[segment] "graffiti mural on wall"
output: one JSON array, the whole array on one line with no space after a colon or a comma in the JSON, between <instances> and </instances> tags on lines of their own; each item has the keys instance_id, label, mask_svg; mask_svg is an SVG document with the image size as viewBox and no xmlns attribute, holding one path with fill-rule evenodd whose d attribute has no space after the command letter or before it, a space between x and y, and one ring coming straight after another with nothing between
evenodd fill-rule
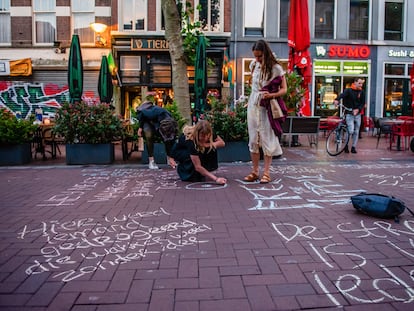
<instances>
[{"instance_id":1,"label":"graffiti mural on wall","mask_svg":"<svg viewBox=\"0 0 414 311\"><path fill-rule=\"evenodd\" d=\"M0 107L5 107L14 113L20 112L23 118L26 118L32 114L34 114L36 108L42 108L44 116L54 116L56 110L60 108L62 103L70 101L68 87L67 85L62 87L52 83L20 83L5 81L0 81ZM94 92L85 92L83 99L89 102L95 102L96 98Z\"/></svg>"}]
</instances>

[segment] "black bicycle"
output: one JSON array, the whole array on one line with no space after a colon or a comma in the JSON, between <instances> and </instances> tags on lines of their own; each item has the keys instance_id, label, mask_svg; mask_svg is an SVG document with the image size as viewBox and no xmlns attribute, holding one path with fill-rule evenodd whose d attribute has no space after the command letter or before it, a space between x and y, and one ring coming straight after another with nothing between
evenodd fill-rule
<instances>
[{"instance_id":1,"label":"black bicycle","mask_svg":"<svg viewBox=\"0 0 414 311\"><path fill-rule=\"evenodd\" d=\"M346 118L345 111L352 111L352 109L346 107L339 103L340 114L340 118L337 125L328 135L326 142L326 149L328 154L332 156L336 156L342 153L348 144L349 140L349 133L348 128L346 122Z\"/></svg>"}]
</instances>

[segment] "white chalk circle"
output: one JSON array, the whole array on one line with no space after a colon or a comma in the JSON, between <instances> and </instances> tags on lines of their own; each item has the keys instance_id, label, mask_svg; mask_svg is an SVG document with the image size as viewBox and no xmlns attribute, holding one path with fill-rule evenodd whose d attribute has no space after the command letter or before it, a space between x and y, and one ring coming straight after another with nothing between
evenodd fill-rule
<instances>
[{"instance_id":1,"label":"white chalk circle","mask_svg":"<svg viewBox=\"0 0 414 311\"><path fill-rule=\"evenodd\" d=\"M189 190L212 190L223 189L227 187L227 184L221 185L223 184L218 184L214 182L195 182L197 183L192 183L187 185L185 188Z\"/></svg>"}]
</instances>

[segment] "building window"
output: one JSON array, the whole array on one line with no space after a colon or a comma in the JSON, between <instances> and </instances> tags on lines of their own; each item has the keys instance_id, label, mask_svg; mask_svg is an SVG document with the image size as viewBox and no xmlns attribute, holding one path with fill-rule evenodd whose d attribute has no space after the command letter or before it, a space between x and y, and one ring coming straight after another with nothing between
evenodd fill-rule
<instances>
[{"instance_id":1,"label":"building window","mask_svg":"<svg viewBox=\"0 0 414 311\"><path fill-rule=\"evenodd\" d=\"M334 39L334 20L335 4L335 0L315 0L315 18L314 22L315 26L314 33L314 37L317 39Z\"/></svg>"},{"instance_id":2,"label":"building window","mask_svg":"<svg viewBox=\"0 0 414 311\"><path fill-rule=\"evenodd\" d=\"M141 83L141 56L129 55L125 55L127 56L120 56L120 68L122 83L129 84L134 84Z\"/></svg>"},{"instance_id":3,"label":"building window","mask_svg":"<svg viewBox=\"0 0 414 311\"><path fill-rule=\"evenodd\" d=\"M258 0L254 1L248 0L244 0L244 28L245 36L264 36L264 0Z\"/></svg>"},{"instance_id":4,"label":"building window","mask_svg":"<svg viewBox=\"0 0 414 311\"><path fill-rule=\"evenodd\" d=\"M120 14L120 19L121 29L125 31L142 30L146 30L147 6L147 0L124 0L120 2L121 7Z\"/></svg>"},{"instance_id":5,"label":"building window","mask_svg":"<svg viewBox=\"0 0 414 311\"><path fill-rule=\"evenodd\" d=\"M157 5L157 12L161 12L161 16L157 14L157 18L161 17L161 21L159 22L161 23L160 27L157 21L157 29L165 30L165 20L164 13L161 8L161 0L158 0ZM186 7L186 0L176 0L178 10L180 17L181 20Z\"/></svg>"},{"instance_id":6,"label":"building window","mask_svg":"<svg viewBox=\"0 0 414 311\"><path fill-rule=\"evenodd\" d=\"M366 40L368 39L369 21L369 0L350 0L350 7L349 30L349 39L353 39Z\"/></svg>"},{"instance_id":7,"label":"building window","mask_svg":"<svg viewBox=\"0 0 414 311\"><path fill-rule=\"evenodd\" d=\"M385 19L384 40L403 41L402 22L403 24L403 0L397 0L393 1L389 1L385 2Z\"/></svg>"},{"instance_id":8,"label":"building window","mask_svg":"<svg viewBox=\"0 0 414 311\"><path fill-rule=\"evenodd\" d=\"M278 3L280 3L280 32L279 36L282 38L287 38L288 36L288 23L289 19L290 5L289 6L290 1L288 0L282 0Z\"/></svg>"},{"instance_id":9,"label":"building window","mask_svg":"<svg viewBox=\"0 0 414 311\"><path fill-rule=\"evenodd\" d=\"M90 24L95 22L95 15L94 11L95 7L95 0L72 0L72 8L74 33L79 35L79 39L82 44L94 44L95 41L94 36L94 31L91 29Z\"/></svg>"},{"instance_id":10,"label":"building window","mask_svg":"<svg viewBox=\"0 0 414 311\"><path fill-rule=\"evenodd\" d=\"M0 29L2 29L0 32L0 44L7 44L11 43L11 29L10 8L10 0L0 0Z\"/></svg>"},{"instance_id":11,"label":"building window","mask_svg":"<svg viewBox=\"0 0 414 311\"><path fill-rule=\"evenodd\" d=\"M54 41L56 41L56 18L55 14L56 10L56 0L35 0L33 3L34 18L35 26L35 42L39 44L53 44Z\"/></svg>"},{"instance_id":12,"label":"building window","mask_svg":"<svg viewBox=\"0 0 414 311\"><path fill-rule=\"evenodd\" d=\"M201 28L205 31L212 31L217 32L222 31L223 27L222 28L221 16L222 0L199 0L195 2L195 8L200 8L200 10L195 10L196 17L198 16L197 20L201 22Z\"/></svg>"}]
</instances>

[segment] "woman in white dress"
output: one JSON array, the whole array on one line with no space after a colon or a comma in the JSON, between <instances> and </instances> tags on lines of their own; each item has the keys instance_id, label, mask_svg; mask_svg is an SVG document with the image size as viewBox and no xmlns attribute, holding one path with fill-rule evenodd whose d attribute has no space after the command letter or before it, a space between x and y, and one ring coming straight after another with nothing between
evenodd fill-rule
<instances>
[{"instance_id":1,"label":"woman in white dress","mask_svg":"<svg viewBox=\"0 0 414 311\"><path fill-rule=\"evenodd\" d=\"M251 88L251 92L248 103L247 115L249 138L249 147L252 163L252 171L243 180L249 182L256 182L259 178L259 169L260 153L259 149L262 148L264 159L264 163L263 174L260 180L261 183L267 183L271 182L270 173L270 168L273 156L280 156L282 152L278 136L275 133L269 120L267 109L260 104L261 100L268 100L282 96L287 92L287 87L284 70L278 62L269 45L265 40L259 40L253 45L252 50L255 60L249 65L252 73ZM261 90L266 86L276 79L277 77L281 81L277 91L271 92Z\"/></svg>"}]
</instances>

